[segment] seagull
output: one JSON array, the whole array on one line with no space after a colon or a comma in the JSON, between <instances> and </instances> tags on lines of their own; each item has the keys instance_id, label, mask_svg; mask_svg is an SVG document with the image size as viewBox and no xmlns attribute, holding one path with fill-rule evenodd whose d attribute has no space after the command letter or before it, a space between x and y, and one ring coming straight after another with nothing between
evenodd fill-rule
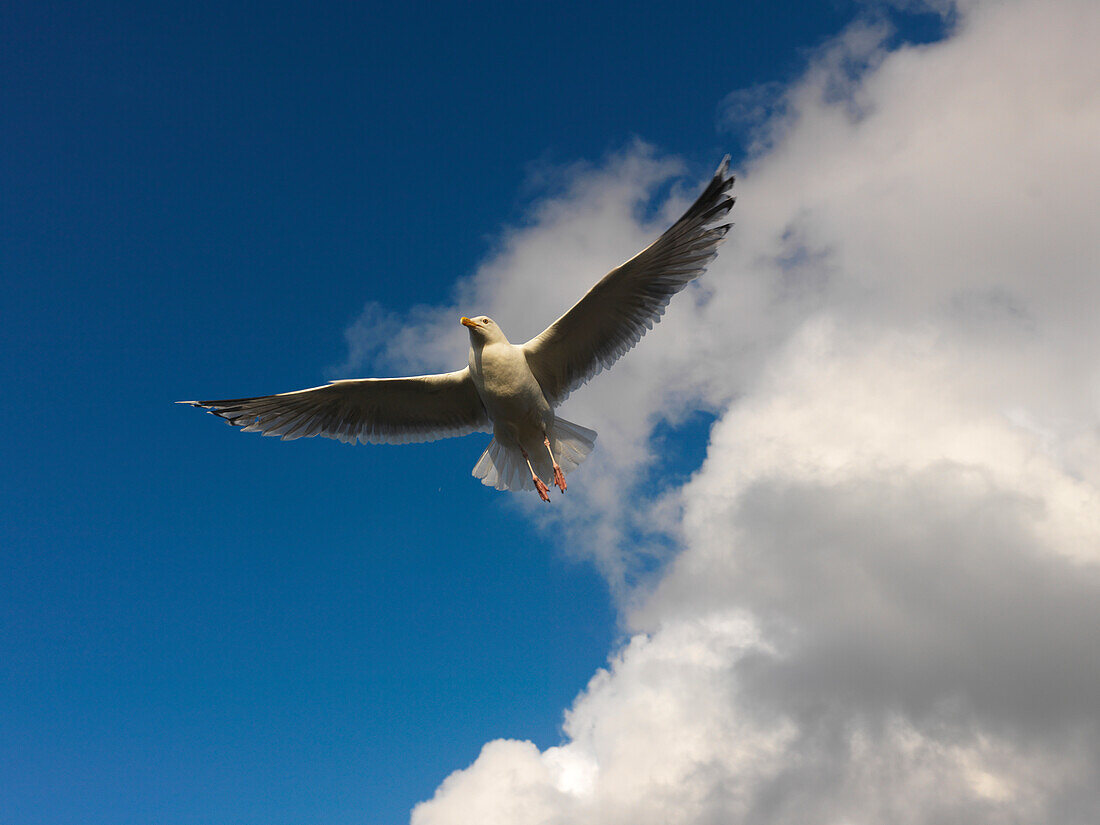
<instances>
[{"instance_id":1,"label":"seagull","mask_svg":"<svg viewBox=\"0 0 1100 825\"><path fill-rule=\"evenodd\" d=\"M323 386L267 396L234 399L178 402L204 409L246 432L258 432L288 440L321 436L347 443L415 443L490 431L493 437L471 474L495 490L536 490L542 501L550 501L547 479L563 493L567 490L566 477L594 448L597 432L557 416L554 411L574 391L627 353L660 319L672 297L703 273L732 225L718 223L731 209L735 199L728 194L734 182L726 155L707 187L680 219L643 251L608 273L571 308L537 336L522 344L511 344L501 327L487 315L459 319L469 332L468 366L455 372L407 377L336 380Z\"/></svg>"}]
</instances>

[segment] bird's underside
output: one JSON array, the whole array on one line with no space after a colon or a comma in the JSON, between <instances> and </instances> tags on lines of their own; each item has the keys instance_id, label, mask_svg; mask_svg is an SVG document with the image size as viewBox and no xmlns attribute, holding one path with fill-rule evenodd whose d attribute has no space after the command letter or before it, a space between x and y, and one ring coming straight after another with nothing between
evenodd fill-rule
<instances>
[{"instance_id":1,"label":"bird's underside","mask_svg":"<svg viewBox=\"0 0 1100 825\"><path fill-rule=\"evenodd\" d=\"M733 183L726 157L704 191L681 218L645 250L605 275L585 296L540 334L522 345L512 344L490 317L462 318L470 333L468 367L450 373L397 378L336 380L324 386L274 395L235 399L179 402L203 408L247 432L258 432L288 440L319 435L349 443L414 443L479 432L492 432L494 437L473 469L473 475L497 490L536 490L546 502L550 484L565 492L567 476L593 449L596 432L556 416L554 411L569 394L627 353L660 318L672 297L705 271L731 224L718 224L735 202L728 193Z\"/></svg>"}]
</instances>

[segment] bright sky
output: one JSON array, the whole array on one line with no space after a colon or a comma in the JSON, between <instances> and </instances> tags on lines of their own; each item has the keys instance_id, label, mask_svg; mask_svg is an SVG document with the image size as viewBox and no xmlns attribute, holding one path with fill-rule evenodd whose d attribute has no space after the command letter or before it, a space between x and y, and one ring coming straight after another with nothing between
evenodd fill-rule
<instances>
[{"instance_id":1,"label":"bright sky","mask_svg":"<svg viewBox=\"0 0 1100 825\"><path fill-rule=\"evenodd\" d=\"M260 4L9 4L0 14L0 229L5 387L0 523L0 820L4 825L392 823L423 825L702 825L706 823L1096 823L1100 812L1100 339L1096 192L1100 190L1100 7L1089 0L977 0L881 5L845 2L558 4ZM687 204L728 151L739 174L734 229L711 271L617 367L571 398L562 412L601 433L598 448L551 505L482 487L469 475L487 436L405 447L350 447L319 439L284 442L241 434L172 400L286 392L336 377L460 368L466 355L459 315L492 314L516 341L540 330L607 270L655 238Z\"/></svg>"}]
</instances>

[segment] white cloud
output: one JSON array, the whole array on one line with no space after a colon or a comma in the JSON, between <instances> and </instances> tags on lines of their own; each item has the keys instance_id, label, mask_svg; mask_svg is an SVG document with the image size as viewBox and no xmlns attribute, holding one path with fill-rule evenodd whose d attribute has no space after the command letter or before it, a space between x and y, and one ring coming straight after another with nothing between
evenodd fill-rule
<instances>
[{"instance_id":1,"label":"white cloud","mask_svg":"<svg viewBox=\"0 0 1100 825\"><path fill-rule=\"evenodd\" d=\"M859 26L837 39L787 92L766 141L738 184L737 227L703 284L673 303L667 320L622 362L571 401L567 416L601 430L602 445L552 515L597 531L589 547L619 592L629 638L566 713L563 744L541 752L529 742L495 741L412 812L414 825L466 823L633 825L728 823L1092 823L1100 821L1100 332L1100 241L1096 232L1100 125L1100 6L1090 1L966 3L946 42L885 51L882 29ZM572 174L570 185L503 240L500 253L460 290L461 311L488 311L520 340L546 322L545 306L564 308L601 272L651 239L691 194L679 191L652 221L638 211L644 196L681 167L637 145L600 167ZM690 482L639 514L627 479L652 458L652 423L702 402L720 410L703 467ZM618 543L654 514L680 547L651 588L628 588L631 556ZM446 308L447 356L465 345ZM435 310L422 310L417 324L433 325Z\"/></svg>"}]
</instances>

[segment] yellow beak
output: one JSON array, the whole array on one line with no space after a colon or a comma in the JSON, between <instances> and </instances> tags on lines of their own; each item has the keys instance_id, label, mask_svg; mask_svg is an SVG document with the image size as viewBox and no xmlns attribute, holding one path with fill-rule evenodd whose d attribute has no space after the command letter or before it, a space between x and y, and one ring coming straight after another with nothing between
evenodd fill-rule
<instances>
[{"instance_id":1,"label":"yellow beak","mask_svg":"<svg viewBox=\"0 0 1100 825\"><path fill-rule=\"evenodd\" d=\"M466 327L475 328L478 326L476 322L467 317L463 316L460 320L460 323Z\"/></svg>"}]
</instances>

